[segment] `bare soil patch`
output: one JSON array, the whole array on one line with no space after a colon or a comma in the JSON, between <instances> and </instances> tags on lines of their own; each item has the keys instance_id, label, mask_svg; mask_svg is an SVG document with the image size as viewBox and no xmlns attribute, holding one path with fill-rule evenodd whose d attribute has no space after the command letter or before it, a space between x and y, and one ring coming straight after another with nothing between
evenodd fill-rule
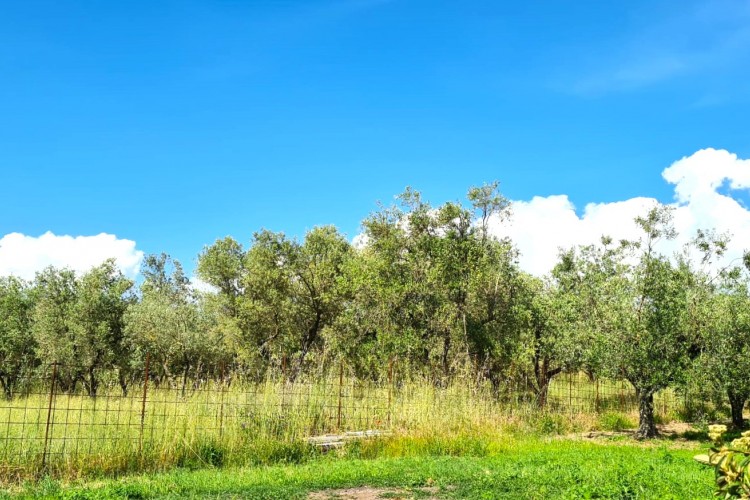
<instances>
[{"instance_id":1,"label":"bare soil patch","mask_svg":"<svg viewBox=\"0 0 750 500\"><path fill-rule=\"evenodd\" d=\"M689 432L697 432L697 429L689 423L681 422L669 422L671 423L656 426L663 435L676 435L681 436Z\"/></svg>"},{"instance_id":2,"label":"bare soil patch","mask_svg":"<svg viewBox=\"0 0 750 500\"><path fill-rule=\"evenodd\" d=\"M357 488L331 489L313 492L308 495L308 500L377 500L381 499L398 500L403 500L415 498L414 493L408 490L389 488L359 487ZM422 492L434 495L437 491L437 488L429 487L418 489ZM421 494L419 498L426 500L435 500L438 498L433 496L425 498Z\"/></svg>"},{"instance_id":3,"label":"bare soil patch","mask_svg":"<svg viewBox=\"0 0 750 500\"><path fill-rule=\"evenodd\" d=\"M687 447L691 447L694 442L694 438L691 439L690 434L698 434L698 430L691 424L682 422L671 422L666 424L657 424L660 435L658 440L650 440L636 441L634 437L636 430L630 429L619 431L591 431L567 436L567 438L574 439L584 439L591 440L595 442L609 443L620 438L630 438L633 440L628 444L637 444L643 446L663 445L665 440L669 440L671 446L678 448Z\"/></svg>"}]
</instances>

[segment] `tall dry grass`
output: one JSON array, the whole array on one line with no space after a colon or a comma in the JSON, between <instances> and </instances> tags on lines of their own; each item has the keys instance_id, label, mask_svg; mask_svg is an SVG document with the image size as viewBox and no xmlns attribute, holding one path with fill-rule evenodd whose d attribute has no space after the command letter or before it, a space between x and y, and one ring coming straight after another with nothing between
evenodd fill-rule
<instances>
[{"instance_id":1,"label":"tall dry grass","mask_svg":"<svg viewBox=\"0 0 750 500\"><path fill-rule=\"evenodd\" d=\"M306 440L310 436L343 431L379 429L388 431L391 437L372 444L352 444L351 449L407 454L418 450L439 453L480 453L483 445L511 434L568 432L601 426L601 415L622 414L621 424L635 419L634 393L623 384L591 381L582 374L558 377L550 387L546 408L540 410L533 392L523 387L499 392L490 385L457 379L443 387L421 379L388 383L365 382L335 375L292 384L272 378L260 384L237 380L229 384L210 381L183 386L153 385L132 388L126 397L113 383L102 389L95 399L80 393L52 392L45 385L0 403L0 475L5 482L47 474L69 478L144 470L158 470L175 466L196 467L303 461L322 452ZM678 401L672 394L657 397L657 410L666 416L676 414Z\"/></svg>"}]
</instances>

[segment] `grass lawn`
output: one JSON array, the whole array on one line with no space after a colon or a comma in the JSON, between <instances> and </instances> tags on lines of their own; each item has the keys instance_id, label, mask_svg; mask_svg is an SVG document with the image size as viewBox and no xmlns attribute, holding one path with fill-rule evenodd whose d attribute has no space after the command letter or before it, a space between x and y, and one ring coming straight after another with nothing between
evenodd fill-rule
<instances>
[{"instance_id":1,"label":"grass lawn","mask_svg":"<svg viewBox=\"0 0 750 500\"><path fill-rule=\"evenodd\" d=\"M447 456L434 453L398 458L355 458L319 457L301 464L254 467L174 471L112 479L62 483L46 480L11 493L15 497L98 498L177 498L194 497L278 499L291 498L308 498L310 492L368 486L387 489L378 492L386 498L497 498L508 499L591 498L672 498L676 499L711 498L713 490L713 471L693 461L691 457L706 446L695 443L677 446L669 441L641 445L626 441L591 441L558 439L531 439L506 442L481 455ZM323 492L313 498L329 498L331 492Z\"/></svg>"}]
</instances>

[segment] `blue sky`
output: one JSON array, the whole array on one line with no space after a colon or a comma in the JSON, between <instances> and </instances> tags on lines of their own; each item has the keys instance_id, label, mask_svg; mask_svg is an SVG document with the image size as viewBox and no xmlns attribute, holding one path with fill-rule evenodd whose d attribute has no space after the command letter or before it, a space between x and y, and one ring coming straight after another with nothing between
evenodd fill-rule
<instances>
[{"instance_id":1,"label":"blue sky","mask_svg":"<svg viewBox=\"0 0 750 500\"><path fill-rule=\"evenodd\" d=\"M390 0L61 2L21 0L3 2L0 15L0 236L15 232L34 237L50 231L58 235L93 235L103 232L134 241L146 253L168 251L190 266L203 245L229 233L245 243L261 226L297 236L317 224L334 223L353 238L363 217L411 184L435 203L462 197L467 187L498 179L505 194L516 201L565 193L580 214L586 203L625 200L640 196L672 202L673 190L660 173L673 162L709 146L750 158L750 1L725 1L533 2Z\"/></svg>"}]
</instances>

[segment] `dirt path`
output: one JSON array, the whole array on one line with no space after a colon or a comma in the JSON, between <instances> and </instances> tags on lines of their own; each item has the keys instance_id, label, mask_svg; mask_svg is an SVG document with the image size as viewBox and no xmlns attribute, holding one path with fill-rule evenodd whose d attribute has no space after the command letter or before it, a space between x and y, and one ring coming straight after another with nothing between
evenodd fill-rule
<instances>
[{"instance_id":1,"label":"dirt path","mask_svg":"<svg viewBox=\"0 0 750 500\"><path fill-rule=\"evenodd\" d=\"M415 498L415 493L406 490L389 488L358 487L360 488L332 489L324 490L310 493L307 500L376 500L380 499L399 500L403 500ZM437 488L424 487L426 488L419 488L420 494L418 498L425 500L437 500L437 497L433 496L425 497L424 494L433 495L437 493Z\"/></svg>"}]
</instances>

